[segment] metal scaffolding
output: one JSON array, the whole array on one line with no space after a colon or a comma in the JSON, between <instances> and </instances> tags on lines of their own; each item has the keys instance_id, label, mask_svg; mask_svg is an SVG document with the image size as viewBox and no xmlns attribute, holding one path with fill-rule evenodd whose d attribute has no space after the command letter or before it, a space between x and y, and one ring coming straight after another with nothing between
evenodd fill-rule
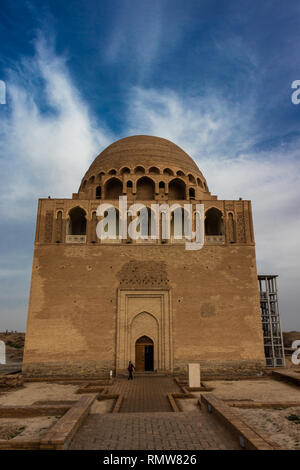
<instances>
[{"instance_id":1,"label":"metal scaffolding","mask_svg":"<svg viewBox=\"0 0 300 470\"><path fill-rule=\"evenodd\" d=\"M258 280L260 296L260 302L261 316L264 340L264 344L266 359L266 365L270 367L284 367L285 365L284 350L280 318L278 298L277 279L278 275L259 275Z\"/></svg>"},{"instance_id":2,"label":"metal scaffolding","mask_svg":"<svg viewBox=\"0 0 300 470\"><path fill-rule=\"evenodd\" d=\"M263 332L266 361L266 365L272 367L280 367L285 366L285 359L281 325L279 308L277 282L277 275L259 275L258 277L260 296L260 302Z\"/></svg>"}]
</instances>

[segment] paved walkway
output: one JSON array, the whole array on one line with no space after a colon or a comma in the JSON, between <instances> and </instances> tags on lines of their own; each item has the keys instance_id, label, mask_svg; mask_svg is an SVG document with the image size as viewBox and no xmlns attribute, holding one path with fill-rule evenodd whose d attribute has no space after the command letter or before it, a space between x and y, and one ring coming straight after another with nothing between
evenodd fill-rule
<instances>
[{"instance_id":1,"label":"paved walkway","mask_svg":"<svg viewBox=\"0 0 300 470\"><path fill-rule=\"evenodd\" d=\"M173 392L178 392L179 388L172 378L167 377L143 376L137 376L133 381L129 381L125 378L116 380L114 384L109 388L110 393L122 393L125 397L119 414L90 414L78 431L69 449L93 450L97 449L112 450L170 450L235 449L239 448L237 443L215 418L204 411L197 411L176 413L172 412L166 395Z\"/></svg>"},{"instance_id":2,"label":"paved walkway","mask_svg":"<svg viewBox=\"0 0 300 470\"><path fill-rule=\"evenodd\" d=\"M153 376L136 376L133 381L126 378L118 378L109 389L110 393L121 393L123 396L123 401L120 410L121 413L144 412L165 412L172 411L167 396L168 393L173 393L180 392L179 388L172 378L168 377L157 377Z\"/></svg>"},{"instance_id":3,"label":"paved walkway","mask_svg":"<svg viewBox=\"0 0 300 470\"><path fill-rule=\"evenodd\" d=\"M185 412L177 413L160 412L156 413L131 413L109 414L90 414L76 435L69 449L84 450L188 450L239 449L238 444L224 428L210 415L205 412Z\"/></svg>"}]
</instances>

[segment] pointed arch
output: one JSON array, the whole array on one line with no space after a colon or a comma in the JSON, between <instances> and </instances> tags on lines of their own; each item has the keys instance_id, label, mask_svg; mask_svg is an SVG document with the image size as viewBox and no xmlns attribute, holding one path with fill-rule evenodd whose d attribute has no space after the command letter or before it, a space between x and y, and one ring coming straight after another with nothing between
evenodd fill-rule
<instances>
[{"instance_id":1,"label":"pointed arch","mask_svg":"<svg viewBox=\"0 0 300 470\"><path fill-rule=\"evenodd\" d=\"M106 182L105 187L105 198L109 200L110 199L118 199L123 193L123 184L121 180L120 179L113 177L115 178L111 178Z\"/></svg>"},{"instance_id":2,"label":"pointed arch","mask_svg":"<svg viewBox=\"0 0 300 470\"><path fill-rule=\"evenodd\" d=\"M140 178L137 182L136 188L136 198L140 200L151 200L155 199L155 185L154 181L150 178L146 176Z\"/></svg>"},{"instance_id":3,"label":"pointed arch","mask_svg":"<svg viewBox=\"0 0 300 470\"><path fill-rule=\"evenodd\" d=\"M188 174L188 178L190 183L195 184L196 184L196 181L193 175L192 174Z\"/></svg>"},{"instance_id":4,"label":"pointed arch","mask_svg":"<svg viewBox=\"0 0 300 470\"><path fill-rule=\"evenodd\" d=\"M200 178L197 178L197 185L201 187L202 188L203 188L203 184Z\"/></svg>"},{"instance_id":5,"label":"pointed arch","mask_svg":"<svg viewBox=\"0 0 300 470\"><path fill-rule=\"evenodd\" d=\"M218 209L214 207L208 209L205 214L205 235L210 236L219 236L224 235L224 229L223 216L222 212Z\"/></svg>"},{"instance_id":6,"label":"pointed arch","mask_svg":"<svg viewBox=\"0 0 300 470\"><path fill-rule=\"evenodd\" d=\"M174 178L169 184L169 199L172 200L185 200L186 198L186 184L182 180L178 178Z\"/></svg>"},{"instance_id":7,"label":"pointed arch","mask_svg":"<svg viewBox=\"0 0 300 470\"><path fill-rule=\"evenodd\" d=\"M149 168L149 174L159 175L160 174L160 170L156 167L152 166L154 167Z\"/></svg>"},{"instance_id":8,"label":"pointed arch","mask_svg":"<svg viewBox=\"0 0 300 470\"><path fill-rule=\"evenodd\" d=\"M190 220L190 214L182 207L178 206L171 212L170 229L170 235L173 240L183 240L190 235L191 228L190 225L191 221Z\"/></svg>"},{"instance_id":9,"label":"pointed arch","mask_svg":"<svg viewBox=\"0 0 300 470\"><path fill-rule=\"evenodd\" d=\"M137 174L145 174L145 168L141 166L137 166L136 168L135 166L134 173Z\"/></svg>"},{"instance_id":10,"label":"pointed arch","mask_svg":"<svg viewBox=\"0 0 300 470\"><path fill-rule=\"evenodd\" d=\"M189 198L191 199L195 199L195 189L193 188L189 188Z\"/></svg>"},{"instance_id":11,"label":"pointed arch","mask_svg":"<svg viewBox=\"0 0 300 470\"><path fill-rule=\"evenodd\" d=\"M96 191L96 199L101 199L102 195L102 188L99 184L99 186L97 186Z\"/></svg>"},{"instance_id":12,"label":"pointed arch","mask_svg":"<svg viewBox=\"0 0 300 470\"><path fill-rule=\"evenodd\" d=\"M86 214L85 210L78 206L76 206L70 210L68 216L69 214L67 229L67 234L70 235L86 235Z\"/></svg>"},{"instance_id":13,"label":"pointed arch","mask_svg":"<svg viewBox=\"0 0 300 470\"><path fill-rule=\"evenodd\" d=\"M139 317L141 315L148 315L152 317L155 321L157 324L158 326L159 322L155 315L152 313L148 311L143 311L145 310L141 311L137 313L132 317L130 325L131 323L131 326L138 316ZM152 339L153 341L153 338Z\"/></svg>"},{"instance_id":14,"label":"pointed arch","mask_svg":"<svg viewBox=\"0 0 300 470\"><path fill-rule=\"evenodd\" d=\"M130 168L126 167L124 167L120 169L120 174L122 175L129 174L131 173Z\"/></svg>"}]
</instances>

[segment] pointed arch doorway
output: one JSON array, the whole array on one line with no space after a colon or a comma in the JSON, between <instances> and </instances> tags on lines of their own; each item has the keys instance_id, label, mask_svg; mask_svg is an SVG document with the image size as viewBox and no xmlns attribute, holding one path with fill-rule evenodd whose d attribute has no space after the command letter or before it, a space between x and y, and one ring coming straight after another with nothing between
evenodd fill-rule
<instances>
[{"instance_id":1,"label":"pointed arch doorway","mask_svg":"<svg viewBox=\"0 0 300 470\"><path fill-rule=\"evenodd\" d=\"M156 289L151 290L119 289L118 294L117 319L116 356L116 373L121 372L126 373L129 359L137 366L145 370L145 363L139 359L139 352L137 357L138 365L136 359L136 343L143 345L139 347L149 359L146 366L150 368L150 364L153 350L153 371L173 371L173 348L172 325L172 310L171 293L168 289L164 290ZM145 344L136 342L141 338L146 335L151 341ZM146 345L150 347L145 350Z\"/></svg>"},{"instance_id":2,"label":"pointed arch doorway","mask_svg":"<svg viewBox=\"0 0 300 470\"><path fill-rule=\"evenodd\" d=\"M152 339L147 336L142 336L135 342L135 367L137 372L150 371L154 371L154 345Z\"/></svg>"}]
</instances>

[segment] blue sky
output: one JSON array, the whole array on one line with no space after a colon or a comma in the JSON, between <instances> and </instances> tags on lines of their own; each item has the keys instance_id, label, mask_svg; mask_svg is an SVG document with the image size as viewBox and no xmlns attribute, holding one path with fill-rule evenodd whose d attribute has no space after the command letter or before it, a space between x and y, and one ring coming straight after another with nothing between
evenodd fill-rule
<instances>
[{"instance_id":1,"label":"blue sky","mask_svg":"<svg viewBox=\"0 0 300 470\"><path fill-rule=\"evenodd\" d=\"M178 144L195 159L207 180L212 193L227 199L242 197L253 201L258 269L260 273L278 273L279 277L282 321L285 330L300 329L299 216L300 194L300 106L291 103L291 83L300 78L299 41L300 19L300 4L296 1L193 0L127 1L18 1L2 0L0 27L0 80L6 81L7 103L0 106L0 212L1 243L0 248L0 329L25 329L37 201L38 197L70 197L78 188L81 178L94 157L111 142L127 135L148 134L167 138Z\"/></svg>"}]
</instances>

